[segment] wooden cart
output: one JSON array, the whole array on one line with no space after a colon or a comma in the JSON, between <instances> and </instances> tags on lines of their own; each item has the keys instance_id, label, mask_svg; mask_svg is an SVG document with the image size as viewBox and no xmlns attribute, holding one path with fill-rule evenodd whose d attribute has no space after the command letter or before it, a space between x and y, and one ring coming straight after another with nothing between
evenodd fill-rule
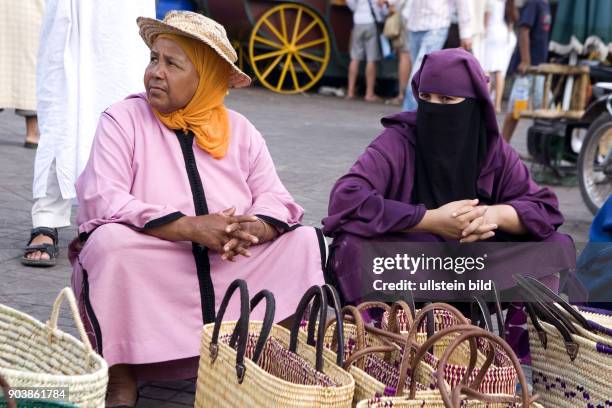
<instances>
[{"instance_id":1,"label":"wooden cart","mask_svg":"<svg viewBox=\"0 0 612 408\"><path fill-rule=\"evenodd\" d=\"M248 64L254 75L261 84L274 92L290 94L304 92L311 88L325 75L344 74L348 63L348 54L352 21L352 13L343 0L311 0L307 1L269 0L203 0L203 9L205 14L224 25L239 55L239 63L243 68Z\"/></svg>"}]
</instances>

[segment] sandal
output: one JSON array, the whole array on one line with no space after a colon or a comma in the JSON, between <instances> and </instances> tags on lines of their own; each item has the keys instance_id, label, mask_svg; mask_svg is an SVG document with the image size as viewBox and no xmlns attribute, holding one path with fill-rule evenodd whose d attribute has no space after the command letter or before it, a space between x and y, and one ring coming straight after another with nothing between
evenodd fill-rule
<instances>
[{"instance_id":1,"label":"sandal","mask_svg":"<svg viewBox=\"0 0 612 408\"><path fill-rule=\"evenodd\" d=\"M21 259L21 263L26 266L43 267L47 267L56 265L57 256L59 255L58 242L58 233L56 228L38 227L31 230L31 234L30 239L27 245L24 249L24 255ZM32 240L39 235L43 235L53 239L53 244L45 243L43 244L31 245ZM26 257L29 253L39 251L49 255L49 259L30 259Z\"/></svg>"}]
</instances>

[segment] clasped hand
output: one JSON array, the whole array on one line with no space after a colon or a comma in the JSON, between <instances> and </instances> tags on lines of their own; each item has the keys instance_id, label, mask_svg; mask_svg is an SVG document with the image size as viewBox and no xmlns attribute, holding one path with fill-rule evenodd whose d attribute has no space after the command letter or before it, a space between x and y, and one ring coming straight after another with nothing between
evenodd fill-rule
<instances>
[{"instance_id":1,"label":"clasped hand","mask_svg":"<svg viewBox=\"0 0 612 408\"><path fill-rule=\"evenodd\" d=\"M463 243L489 239L495 235L495 231L498 227L498 220L497 209L493 206L478 206L478 199L472 200L463 200L451 202L444 205L433 211L434 215L433 220L437 234L450 239L458 239Z\"/></svg>"},{"instance_id":2,"label":"clasped hand","mask_svg":"<svg viewBox=\"0 0 612 408\"><path fill-rule=\"evenodd\" d=\"M251 254L249 250L250 246L259 244L270 240L275 237L275 232L273 228L255 216L249 215L235 215L235 208L230 208L220 212L201 216L193 217L191 222L192 230L192 241L200 244L214 251L222 254L222 259L233 261L235 256L239 255L250 257Z\"/></svg>"}]
</instances>

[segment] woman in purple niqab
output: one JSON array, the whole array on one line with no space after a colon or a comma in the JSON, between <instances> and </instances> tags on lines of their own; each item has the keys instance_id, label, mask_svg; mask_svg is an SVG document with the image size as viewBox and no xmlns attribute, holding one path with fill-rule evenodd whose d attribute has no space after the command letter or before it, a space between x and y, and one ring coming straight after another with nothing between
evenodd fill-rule
<instances>
[{"instance_id":1,"label":"woman in purple niqab","mask_svg":"<svg viewBox=\"0 0 612 408\"><path fill-rule=\"evenodd\" d=\"M355 303L362 297L360 282L362 246L373 241L387 240L408 242L539 241L559 243L567 249L560 262L570 269L576 266L572 238L556 231L564 222L555 194L549 189L537 185L515 151L500 136L493 104L487 90L487 78L476 59L463 49L448 49L427 54L412 81L413 94L420 97L417 111L402 112L382 119L384 130L366 149L347 173L337 181L331 192L328 217L323 220L325 234L333 238L327 275L340 289L347 302ZM544 267L527 273L558 289L558 279L549 268ZM505 289L515 284L509 276L499 287Z\"/></svg>"}]
</instances>

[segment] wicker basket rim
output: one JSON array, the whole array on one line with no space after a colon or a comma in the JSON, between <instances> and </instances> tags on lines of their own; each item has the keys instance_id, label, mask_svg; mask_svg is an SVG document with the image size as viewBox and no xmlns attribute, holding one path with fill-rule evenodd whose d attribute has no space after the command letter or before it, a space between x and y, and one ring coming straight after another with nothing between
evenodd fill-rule
<instances>
[{"instance_id":1,"label":"wicker basket rim","mask_svg":"<svg viewBox=\"0 0 612 408\"><path fill-rule=\"evenodd\" d=\"M100 375L105 376L108 369L106 361L98 354L94 351L88 355L99 366L96 370L90 373L84 374L67 375L38 373L0 366L0 370L2 370L8 374L17 375L26 378L39 378L41 375L50 380L55 379L59 380L68 378L73 379L84 379L95 378ZM51 332L51 328L37 319L25 313L0 303L0 315L10 315L16 317L16 321L26 322L42 332ZM84 343L72 335L58 328L54 330L53 335L59 337L68 342L74 347L80 349L85 353L87 351Z\"/></svg>"},{"instance_id":2,"label":"wicker basket rim","mask_svg":"<svg viewBox=\"0 0 612 408\"><path fill-rule=\"evenodd\" d=\"M570 333L571 336L574 341L592 349L603 354L607 354L606 353L597 349L596 344L599 343L592 338L587 338L582 335L578 334L579 335ZM540 320L542 327L547 334L556 337L562 337L558 332L554 325ZM609 339L602 338L602 343L605 343L609 342ZM591 333L594 338L601 337Z\"/></svg>"},{"instance_id":3,"label":"wicker basket rim","mask_svg":"<svg viewBox=\"0 0 612 408\"><path fill-rule=\"evenodd\" d=\"M334 361L329 361L324 358L328 364L324 366L328 368L331 367L332 370L337 371L338 376L344 377L343 382L348 381L344 384L332 387L336 390L342 392L348 389L354 389L355 383L353 376L349 373L336 365ZM318 386L296 384L270 374L265 371L257 364L250 359L245 358L245 363L252 368L260 370L264 375L272 377L285 385L299 389L304 389L321 388ZM225 334L231 334L232 331L228 330L229 325L233 329L237 321L225 321L221 323L220 337ZM274 324L270 333L270 338L276 333L281 333L289 338L290 334L290 330ZM203 334L210 340L212 337L214 323L209 323L203 327ZM248 323L250 332L252 327L261 328L262 322L260 321L252 321ZM228 352L235 358L236 351L224 343L220 346L226 347ZM302 342L298 342L298 346L305 347L315 352L315 348Z\"/></svg>"}]
</instances>

